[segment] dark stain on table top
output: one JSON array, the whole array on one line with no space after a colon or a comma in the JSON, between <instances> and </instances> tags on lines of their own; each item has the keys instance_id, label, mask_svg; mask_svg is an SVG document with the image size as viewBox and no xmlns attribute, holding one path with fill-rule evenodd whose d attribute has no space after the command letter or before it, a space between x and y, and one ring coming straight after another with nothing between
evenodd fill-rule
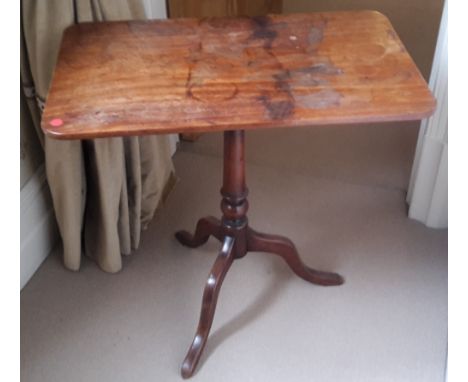
<instances>
[{"instance_id":1,"label":"dark stain on table top","mask_svg":"<svg viewBox=\"0 0 468 382\"><path fill-rule=\"evenodd\" d=\"M435 101L420 73L386 17L376 11L355 11L306 14L274 15L259 17L187 19L92 23L74 25L65 31L54 76L43 116L42 127L46 134L61 139L80 139L113 136L186 132L205 132L240 129L419 119L429 116L434 111Z\"/></svg>"}]
</instances>

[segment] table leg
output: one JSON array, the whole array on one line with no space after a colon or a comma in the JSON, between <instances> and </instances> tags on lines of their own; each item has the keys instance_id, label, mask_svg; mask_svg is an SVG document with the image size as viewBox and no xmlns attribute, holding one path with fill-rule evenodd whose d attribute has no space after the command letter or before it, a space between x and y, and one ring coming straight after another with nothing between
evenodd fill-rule
<instances>
[{"instance_id":1,"label":"table leg","mask_svg":"<svg viewBox=\"0 0 468 382\"><path fill-rule=\"evenodd\" d=\"M182 366L182 376L187 379L193 375L207 340L214 316L219 291L224 278L234 259L243 258L249 251L268 252L278 255L284 259L296 275L309 282L320 285L341 285L345 280L338 274L315 270L306 266L301 260L295 247L291 240L281 236L258 233L249 227L247 217L248 203L247 198L248 190L245 183L244 139L244 131L225 131L224 136L224 164L221 208L223 216L221 221L213 217L202 218L198 222L193 236L186 231L180 231L176 233L176 238L184 245L191 247L197 247L206 242L211 234L223 243L222 249L215 262L206 284L203 296L202 308L198 327L195 337Z\"/></svg>"},{"instance_id":2,"label":"table leg","mask_svg":"<svg viewBox=\"0 0 468 382\"><path fill-rule=\"evenodd\" d=\"M249 227L247 234L247 248L248 252L266 252L278 255L283 258L296 275L309 282L324 286L331 286L343 284L344 280L339 274L315 270L306 266L301 260L294 244L291 240L283 236L266 234L257 232L250 228Z\"/></svg>"},{"instance_id":3,"label":"table leg","mask_svg":"<svg viewBox=\"0 0 468 382\"><path fill-rule=\"evenodd\" d=\"M234 239L227 235L224 239L222 248L212 268L207 280L203 295L201 312L198 327L193 341L182 365L181 373L183 378L188 378L192 376L205 346L213 320L218 296L224 278L234 259L234 250L233 252Z\"/></svg>"},{"instance_id":4,"label":"table leg","mask_svg":"<svg viewBox=\"0 0 468 382\"><path fill-rule=\"evenodd\" d=\"M195 231L193 235L188 232L184 230L176 232L175 236L178 241L182 244L188 247L195 248L207 242L210 235L215 237L222 242L225 236L221 228L221 221L215 217L209 216L200 219L197 223Z\"/></svg>"}]
</instances>

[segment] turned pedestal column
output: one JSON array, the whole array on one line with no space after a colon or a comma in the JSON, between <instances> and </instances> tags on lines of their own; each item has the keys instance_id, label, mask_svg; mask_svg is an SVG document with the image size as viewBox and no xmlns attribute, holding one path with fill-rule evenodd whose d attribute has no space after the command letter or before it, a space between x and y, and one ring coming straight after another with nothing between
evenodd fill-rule
<instances>
[{"instance_id":1,"label":"turned pedestal column","mask_svg":"<svg viewBox=\"0 0 468 382\"><path fill-rule=\"evenodd\" d=\"M182 377L187 378L192 376L205 346L213 320L218 296L224 278L234 260L243 257L249 252L268 252L282 257L290 267L295 274L305 280L315 284L328 286L341 284L345 281L339 274L319 271L309 268L302 262L292 241L285 237L260 233L249 227L246 214L249 206L247 199L248 191L245 180L244 135L244 130L224 131L224 166L221 207L222 215L221 220L211 216L202 218L198 222L193 236L186 231L180 231L176 233L176 237L182 244L192 248L197 247L205 243L211 235L222 242L222 247L208 277L203 296L201 313L197 330L194 339L182 366Z\"/></svg>"}]
</instances>

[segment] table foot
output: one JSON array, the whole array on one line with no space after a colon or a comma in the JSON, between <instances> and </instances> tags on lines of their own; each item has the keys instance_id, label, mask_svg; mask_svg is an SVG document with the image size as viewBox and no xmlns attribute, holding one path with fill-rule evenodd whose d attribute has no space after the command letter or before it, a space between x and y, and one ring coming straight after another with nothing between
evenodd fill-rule
<instances>
[{"instance_id":1,"label":"table foot","mask_svg":"<svg viewBox=\"0 0 468 382\"><path fill-rule=\"evenodd\" d=\"M306 266L302 261L293 242L289 239L283 236L266 234L257 232L250 228L247 230L247 248L248 252L266 252L278 255L283 258L295 274L307 281L318 285L329 286L340 285L344 283L343 277L338 274L334 273L315 270Z\"/></svg>"},{"instance_id":2,"label":"table foot","mask_svg":"<svg viewBox=\"0 0 468 382\"><path fill-rule=\"evenodd\" d=\"M234 253L233 248L235 239L227 235L223 241L223 245L221 251L215 261L207 280L203 295L201 312L198 327L194 339L186 356L183 362L181 370L181 374L183 378L190 378L193 374L195 370L206 343L213 320L215 312L219 292L226 274L230 267L234 259Z\"/></svg>"},{"instance_id":3,"label":"table foot","mask_svg":"<svg viewBox=\"0 0 468 382\"><path fill-rule=\"evenodd\" d=\"M175 236L178 241L185 246L192 248L198 247L206 243L210 236L215 236L218 240L223 241L224 237L221 227L221 221L215 217L209 216L200 219L197 223L195 231L193 235L188 232L183 230L175 233Z\"/></svg>"}]
</instances>

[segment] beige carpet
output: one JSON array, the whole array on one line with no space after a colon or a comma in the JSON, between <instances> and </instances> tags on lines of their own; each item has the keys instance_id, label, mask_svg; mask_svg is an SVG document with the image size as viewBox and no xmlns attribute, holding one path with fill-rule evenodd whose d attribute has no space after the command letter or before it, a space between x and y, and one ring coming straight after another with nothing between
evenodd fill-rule
<instances>
[{"instance_id":1,"label":"beige carpet","mask_svg":"<svg viewBox=\"0 0 468 382\"><path fill-rule=\"evenodd\" d=\"M386 126L362 126L337 131L326 138L324 128L295 130L290 135L283 131L248 133L248 178L251 207L249 215L252 226L262 231L283 233L294 240L305 262L313 267L340 272L346 279L346 285L326 288L311 285L296 277L279 258L265 254L251 254L233 265L222 289L211 337L194 381L311 381L332 382L419 381L443 381L447 338L447 231L428 228L407 218L404 187L409 174L415 131L412 127L403 129ZM221 134L204 135L196 145L184 145L174 158L180 180L164 207L143 235L141 248L126 260L123 271L115 275L105 274L89 261L85 261L79 273L68 272L61 266L59 249L48 258L21 293L21 376L23 382L86 381L180 381L179 368L197 324L203 286L219 246L214 239L195 251L180 246L171 235L179 228L192 228L199 216L218 213L222 161L217 154Z\"/></svg>"}]
</instances>

